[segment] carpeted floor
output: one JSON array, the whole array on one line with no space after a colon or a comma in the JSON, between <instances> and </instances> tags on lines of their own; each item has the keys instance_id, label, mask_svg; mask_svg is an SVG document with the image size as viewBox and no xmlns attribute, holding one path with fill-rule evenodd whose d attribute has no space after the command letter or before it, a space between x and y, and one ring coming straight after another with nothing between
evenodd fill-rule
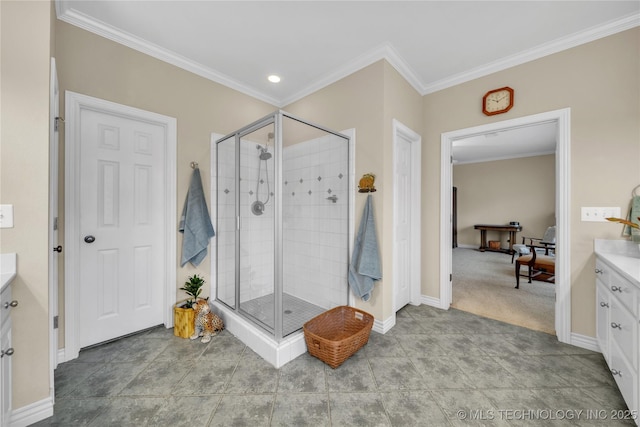
<instances>
[{"instance_id":1,"label":"carpeted floor","mask_svg":"<svg viewBox=\"0 0 640 427\"><path fill-rule=\"evenodd\" d=\"M525 277L520 279L520 289L515 289L515 264L511 264L511 256L503 253L493 252L481 252L475 249L455 248L453 252L453 284L452 307L475 314L555 335L555 285L550 283L534 281L530 285Z\"/></svg>"}]
</instances>

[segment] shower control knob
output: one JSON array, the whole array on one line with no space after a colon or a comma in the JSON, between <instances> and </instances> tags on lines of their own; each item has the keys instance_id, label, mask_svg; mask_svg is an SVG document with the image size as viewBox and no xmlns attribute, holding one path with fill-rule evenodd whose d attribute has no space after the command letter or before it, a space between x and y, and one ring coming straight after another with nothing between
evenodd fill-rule
<instances>
[{"instance_id":1,"label":"shower control knob","mask_svg":"<svg viewBox=\"0 0 640 427\"><path fill-rule=\"evenodd\" d=\"M95 237L91 235L88 235L84 237L84 241L89 244L94 242L95 241Z\"/></svg>"}]
</instances>

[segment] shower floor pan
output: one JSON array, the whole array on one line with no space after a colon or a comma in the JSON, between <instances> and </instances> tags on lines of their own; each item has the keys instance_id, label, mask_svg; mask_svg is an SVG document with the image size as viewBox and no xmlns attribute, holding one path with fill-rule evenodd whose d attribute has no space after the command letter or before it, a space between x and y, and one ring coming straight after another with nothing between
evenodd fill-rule
<instances>
[{"instance_id":1,"label":"shower floor pan","mask_svg":"<svg viewBox=\"0 0 640 427\"><path fill-rule=\"evenodd\" d=\"M285 293L283 295L283 335L286 336L302 328L307 321L327 310ZM274 326L274 294L270 294L241 303L241 310L249 314L259 321L267 325Z\"/></svg>"},{"instance_id":2,"label":"shower floor pan","mask_svg":"<svg viewBox=\"0 0 640 427\"><path fill-rule=\"evenodd\" d=\"M283 294L283 301L284 311L289 313L284 314L283 329L285 336L280 342L276 341L272 335L254 322L230 309L225 305L217 301L213 302L224 322L226 330L231 333L273 366L279 368L290 361L307 352L306 344L302 327L304 323L327 310L287 294ZM243 311L251 313L253 317L267 324L273 324L274 307L273 295L271 294L242 303Z\"/></svg>"}]
</instances>

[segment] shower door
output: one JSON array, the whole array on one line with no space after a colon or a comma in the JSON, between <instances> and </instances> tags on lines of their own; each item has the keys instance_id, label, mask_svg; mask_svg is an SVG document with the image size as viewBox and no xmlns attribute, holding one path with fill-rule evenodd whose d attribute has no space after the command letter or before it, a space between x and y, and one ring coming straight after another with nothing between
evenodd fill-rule
<instances>
[{"instance_id":1,"label":"shower door","mask_svg":"<svg viewBox=\"0 0 640 427\"><path fill-rule=\"evenodd\" d=\"M217 172L216 189L216 237L215 241L217 246L216 251L217 255L216 262L217 280L216 293L217 299L232 308L236 309L236 254L238 250L237 241L237 211L236 207L238 195L236 173L237 168L236 141L236 135L230 135L216 144L216 168Z\"/></svg>"},{"instance_id":2,"label":"shower door","mask_svg":"<svg viewBox=\"0 0 640 427\"><path fill-rule=\"evenodd\" d=\"M275 253L275 185L274 176L275 170L274 121L270 120L255 126L240 134L239 150L240 168L239 240L240 244L239 263L239 277L238 298L240 311L271 332L275 331L275 284L274 275Z\"/></svg>"}]
</instances>

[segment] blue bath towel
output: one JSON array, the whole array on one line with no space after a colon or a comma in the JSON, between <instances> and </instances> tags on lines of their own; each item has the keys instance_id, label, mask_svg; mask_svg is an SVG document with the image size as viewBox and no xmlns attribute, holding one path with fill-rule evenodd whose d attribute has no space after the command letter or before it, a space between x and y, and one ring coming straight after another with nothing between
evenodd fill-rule
<instances>
[{"instance_id":1,"label":"blue bath towel","mask_svg":"<svg viewBox=\"0 0 640 427\"><path fill-rule=\"evenodd\" d=\"M374 285L374 282L381 279L381 268L378 244L376 232L372 200L372 196L368 195L367 201L365 206L356 238L349 270L348 282L353 292L364 301L369 301Z\"/></svg>"},{"instance_id":2,"label":"blue bath towel","mask_svg":"<svg viewBox=\"0 0 640 427\"><path fill-rule=\"evenodd\" d=\"M215 236L214 230L206 203L204 195L200 173L197 167L193 173L180 220L179 231L184 234L183 240L182 251L181 266L184 266L187 262L191 262L195 266L201 263L207 254L207 247L211 237Z\"/></svg>"}]
</instances>

